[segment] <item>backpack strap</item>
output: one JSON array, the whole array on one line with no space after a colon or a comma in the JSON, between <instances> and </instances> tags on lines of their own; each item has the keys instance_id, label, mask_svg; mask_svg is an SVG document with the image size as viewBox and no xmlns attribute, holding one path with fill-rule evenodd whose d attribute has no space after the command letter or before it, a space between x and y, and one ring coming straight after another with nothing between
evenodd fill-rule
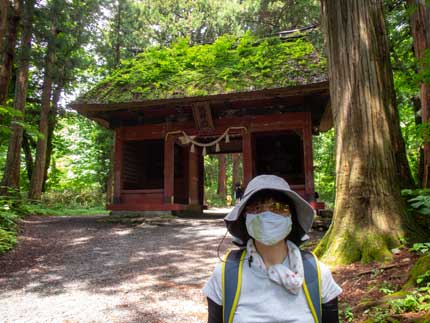
<instances>
[{"instance_id":1,"label":"backpack strap","mask_svg":"<svg viewBox=\"0 0 430 323\"><path fill-rule=\"evenodd\" d=\"M241 289L242 277L242 272L243 264L246 253L246 248L241 250L233 250L228 252L225 257L224 261L222 265L222 272L223 318L223 323L230 323L233 321L234 313L235 313L239 298Z\"/></svg>"},{"instance_id":2,"label":"backpack strap","mask_svg":"<svg viewBox=\"0 0 430 323\"><path fill-rule=\"evenodd\" d=\"M320 287L321 281L320 270L318 262L316 257L313 253L301 250L302 257L305 277L303 285L303 289L311 311L313 317L316 323L320 323L322 318L321 286Z\"/></svg>"},{"instance_id":3,"label":"backpack strap","mask_svg":"<svg viewBox=\"0 0 430 323\"><path fill-rule=\"evenodd\" d=\"M223 323L232 323L240 295L242 279L242 271L244 259L246 255L246 249L234 250L228 252L225 257L222 266L222 275ZM322 317L321 285L320 271L317 259L313 253L301 250L303 264L305 277L304 276L303 288L308 304L315 322L316 323L321 323Z\"/></svg>"}]
</instances>

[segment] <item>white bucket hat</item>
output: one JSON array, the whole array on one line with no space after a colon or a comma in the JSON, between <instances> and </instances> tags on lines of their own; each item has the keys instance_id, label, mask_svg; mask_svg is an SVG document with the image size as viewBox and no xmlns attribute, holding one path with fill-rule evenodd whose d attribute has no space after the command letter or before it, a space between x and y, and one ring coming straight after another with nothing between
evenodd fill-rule
<instances>
[{"instance_id":1,"label":"white bucket hat","mask_svg":"<svg viewBox=\"0 0 430 323\"><path fill-rule=\"evenodd\" d=\"M315 212L311 205L298 194L292 190L287 182L283 178L273 175L259 175L252 179L248 184L241 200L225 218L224 218L227 228L231 235L240 240L239 244L245 244L249 237L246 229L244 216L241 216L247 203L254 194L263 190L272 190L282 192L288 197L294 205L298 223L301 228L294 228L296 237L293 242L299 243L305 235L311 228L315 216Z\"/></svg>"}]
</instances>

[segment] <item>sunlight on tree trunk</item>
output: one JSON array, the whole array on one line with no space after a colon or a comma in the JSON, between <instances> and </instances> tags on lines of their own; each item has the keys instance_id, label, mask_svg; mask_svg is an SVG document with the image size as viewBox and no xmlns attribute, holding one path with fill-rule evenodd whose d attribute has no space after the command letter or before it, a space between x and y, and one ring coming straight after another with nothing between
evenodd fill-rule
<instances>
[{"instance_id":1,"label":"sunlight on tree trunk","mask_svg":"<svg viewBox=\"0 0 430 323\"><path fill-rule=\"evenodd\" d=\"M332 226L318 246L316 251L327 263L340 263L380 261L391 258L391 249L401 244L401 239L413 232L418 236L419 232L412 219L408 218L400 193L400 184L398 164L402 148L398 146L401 138L398 115L395 103L395 97L383 11L383 2L370 0L322 0L322 17L328 57L330 88L336 136L336 203Z\"/></svg>"}]
</instances>

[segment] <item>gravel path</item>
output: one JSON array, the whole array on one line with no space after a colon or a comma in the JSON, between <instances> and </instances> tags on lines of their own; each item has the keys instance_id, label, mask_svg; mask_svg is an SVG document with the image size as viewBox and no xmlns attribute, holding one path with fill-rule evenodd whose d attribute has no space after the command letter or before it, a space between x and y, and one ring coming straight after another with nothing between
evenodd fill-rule
<instances>
[{"instance_id":1,"label":"gravel path","mask_svg":"<svg viewBox=\"0 0 430 323\"><path fill-rule=\"evenodd\" d=\"M217 262L217 247L226 231L221 219L177 219L156 225L142 224L133 226L108 223L105 216L79 217L44 217L30 216L24 222L18 245L13 251L0 257L0 322L119 322L205 322L207 317L206 302L201 290ZM221 255L230 244L226 240L221 248Z\"/></svg>"}]
</instances>

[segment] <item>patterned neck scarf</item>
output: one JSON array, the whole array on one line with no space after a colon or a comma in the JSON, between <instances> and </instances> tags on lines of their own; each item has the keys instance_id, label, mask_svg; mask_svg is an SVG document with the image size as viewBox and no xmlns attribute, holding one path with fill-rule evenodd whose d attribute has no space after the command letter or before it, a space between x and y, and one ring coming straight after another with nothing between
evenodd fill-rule
<instances>
[{"instance_id":1,"label":"patterned neck scarf","mask_svg":"<svg viewBox=\"0 0 430 323\"><path fill-rule=\"evenodd\" d=\"M255 247L253 240L249 238L247 245L247 254L252 257L252 267L257 270L266 274L269 279L279 285L285 287L288 292L297 295L302 287L304 280L304 272L301 254L299 248L293 243L287 240L286 245L287 243L288 254L282 264L273 265L268 268L267 269L262 258L258 253Z\"/></svg>"}]
</instances>

